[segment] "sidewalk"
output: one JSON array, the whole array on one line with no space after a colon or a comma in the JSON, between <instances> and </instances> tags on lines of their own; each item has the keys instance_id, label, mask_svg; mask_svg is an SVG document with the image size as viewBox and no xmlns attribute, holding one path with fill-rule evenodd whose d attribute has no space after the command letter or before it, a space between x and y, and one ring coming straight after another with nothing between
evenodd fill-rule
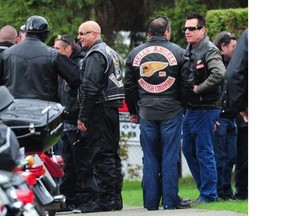
<instances>
[{"instance_id":1,"label":"sidewalk","mask_svg":"<svg viewBox=\"0 0 288 216\"><path fill-rule=\"evenodd\" d=\"M89 216L120 216L184 216L188 215L199 216L248 216L245 214L237 213L229 211L215 211L200 209L191 208L187 209L167 210L149 211L141 207L129 206L124 206L124 207L121 211L99 212L89 213L75 214L71 212L59 212L55 215L70 216L82 215Z\"/></svg>"}]
</instances>

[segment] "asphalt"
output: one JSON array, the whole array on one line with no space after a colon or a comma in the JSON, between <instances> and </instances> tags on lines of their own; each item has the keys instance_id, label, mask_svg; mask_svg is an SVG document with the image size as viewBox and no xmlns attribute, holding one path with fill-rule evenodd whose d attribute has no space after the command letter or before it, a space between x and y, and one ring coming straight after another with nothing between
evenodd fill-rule
<instances>
[{"instance_id":1,"label":"asphalt","mask_svg":"<svg viewBox=\"0 0 288 216\"><path fill-rule=\"evenodd\" d=\"M121 216L184 216L188 215L199 216L247 216L247 214L235 213L236 212L226 211L215 211L200 209L193 208L185 209L169 210L165 210L149 211L141 207L129 206L124 206L124 208L120 211L99 212L89 213L80 213L76 214L72 212L57 212L57 214L55 215L70 216L82 215L89 216Z\"/></svg>"}]
</instances>

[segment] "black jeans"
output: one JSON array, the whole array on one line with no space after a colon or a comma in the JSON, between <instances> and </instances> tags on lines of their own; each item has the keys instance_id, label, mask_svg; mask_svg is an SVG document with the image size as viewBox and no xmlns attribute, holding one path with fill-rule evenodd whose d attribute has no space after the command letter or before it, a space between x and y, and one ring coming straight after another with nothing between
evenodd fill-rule
<instances>
[{"instance_id":1,"label":"black jeans","mask_svg":"<svg viewBox=\"0 0 288 216\"><path fill-rule=\"evenodd\" d=\"M64 176L61 183L60 188L60 192L66 196L66 204L68 205L72 204L77 205L78 201L76 200L76 196L77 192L76 191L78 187L77 180L77 172L78 174L77 168L78 168L77 164L79 160L75 150L76 150L74 145L72 144L78 139L79 135L76 130L72 130L70 131L64 131L62 137L61 136L62 144L61 142L62 148L61 146L62 151L60 152L62 157L64 161Z\"/></svg>"},{"instance_id":2,"label":"black jeans","mask_svg":"<svg viewBox=\"0 0 288 216\"><path fill-rule=\"evenodd\" d=\"M105 204L114 200L117 195L121 195L123 181L121 161L119 154L120 149L119 144L120 133L119 124L119 115L118 108L114 108L106 107L102 104L95 104L93 110L89 116L89 120L86 124L87 130L85 134L85 140L83 145L86 146L82 151L78 153L84 156L85 160L82 161L81 170L81 183L80 187L81 193L81 201L85 203L87 201L97 201L105 211Z\"/></svg>"},{"instance_id":3,"label":"black jeans","mask_svg":"<svg viewBox=\"0 0 288 216\"><path fill-rule=\"evenodd\" d=\"M247 199L248 197L248 126L246 127L240 127L238 128L237 149L237 153L236 174L235 179L236 183L235 184L236 188L235 197L239 199Z\"/></svg>"}]
</instances>

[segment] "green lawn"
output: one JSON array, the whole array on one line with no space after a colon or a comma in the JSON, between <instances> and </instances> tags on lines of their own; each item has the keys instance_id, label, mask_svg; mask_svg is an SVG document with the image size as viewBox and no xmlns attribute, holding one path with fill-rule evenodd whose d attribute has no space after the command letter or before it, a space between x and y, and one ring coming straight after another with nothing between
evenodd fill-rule
<instances>
[{"instance_id":1,"label":"green lawn","mask_svg":"<svg viewBox=\"0 0 288 216\"><path fill-rule=\"evenodd\" d=\"M141 182L139 181L129 181L125 180L124 183L122 192L124 205L135 206L143 206L143 198L141 186ZM198 205L197 208L202 209L216 210L223 211L231 211L241 213L248 214L248 201L246 200L244 201L226 201L203 204ZM191 200L195 200L198 196L199 194L195 184L191 181L184 180L181 180L179 184L179 195L184 198L190 198Z\"/></svg>"}]
</instances>

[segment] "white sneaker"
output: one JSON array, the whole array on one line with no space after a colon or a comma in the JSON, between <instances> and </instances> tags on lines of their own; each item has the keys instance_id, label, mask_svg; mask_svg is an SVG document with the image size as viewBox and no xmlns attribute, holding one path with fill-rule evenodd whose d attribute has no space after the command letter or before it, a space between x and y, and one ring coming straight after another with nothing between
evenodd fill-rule
<instances>
[{"instance_id":1,"label":"white sneaker","mask_svg":"<svg viewBox=\"0 0 288 216\"><path fill-rule=\"evenodd\" d=\"M81 209L76 208L76 209L73 210L73 213L78 214L78 213L82 213Z\"/></svg>"}]
</instances>

